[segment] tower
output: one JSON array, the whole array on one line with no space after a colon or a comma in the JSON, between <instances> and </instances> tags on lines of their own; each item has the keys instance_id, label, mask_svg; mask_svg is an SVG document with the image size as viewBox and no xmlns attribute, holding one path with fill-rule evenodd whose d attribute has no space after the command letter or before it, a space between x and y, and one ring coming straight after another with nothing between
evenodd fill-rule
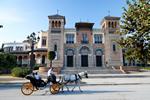
<instances>
[{"instance_id":1,"label":"tower","mask_svg":"<svg viewBox=\"0 0 150 100\"><path fill-rule=\"evenodd\" d=\"M53 59L53 67L58 68L59 68L63 67L63 63L64 59L63 61L64 57L63 58L64 54L64 41L63 43L64 39L64 31L65 21L65 17L57 14L55 15L48 16L49 20L49 24L48 35L48 51L55 51L56 53L56 57L54 61ZM49 61L47 62L49 63ZM47 65L49 66L49 64Z\"/></svg>"},{"instance_id":2,"label":"tower","mask_svg":"<svg viewBox=\"0 0 150 100\"><path fill-rule=\"evenodd\" d=\"M121 37L119 36L121 35L117 34L117 30L121 29L120 28L119 22L120 18L121 17L117 17L108 16L104 17L104 18L101 23L102 29L102 30L104 33L104 45L105 49L104 47L105 51L105 65L108 66L118 66L122 65L122 49L118 47L118 45L116 41L117 40Z\"/></svg>"}]
</instances>

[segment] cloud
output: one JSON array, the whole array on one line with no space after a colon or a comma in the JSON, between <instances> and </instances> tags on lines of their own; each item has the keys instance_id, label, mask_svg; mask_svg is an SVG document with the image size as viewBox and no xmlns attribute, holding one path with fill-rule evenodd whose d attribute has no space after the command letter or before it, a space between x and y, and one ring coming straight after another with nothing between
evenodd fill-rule
<instances>
[{"instance_id":1,"label":"cloud","mask_svg":"<svg viewBox=\"0 0 150 100\"><path fill-rule=\"evenodd\" d=\"M20 13L17 9L13 9L9 8L10 9L7 8L5 9L0 9L0 22L5 23L18 23L26 21L25 20L21 15L21 11Z\"/></svg>"}]
</instances>

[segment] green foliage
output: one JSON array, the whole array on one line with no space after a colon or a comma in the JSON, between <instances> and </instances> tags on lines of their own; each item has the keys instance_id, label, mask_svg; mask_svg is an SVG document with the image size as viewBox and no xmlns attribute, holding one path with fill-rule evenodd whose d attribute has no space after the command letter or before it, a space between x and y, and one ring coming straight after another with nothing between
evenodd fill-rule
<instances>
[{"instance_id":1,"label":"green foliage","mask_svg":"<svg viewBox=\"0 0 150 100\"><path fill-rule=\"evenodd\" d=\"M4 52L4 44L2 44L0 51L0 52Z\"/></svg>"},{"instance_id":2,"label":"green foliage","mask_svg":"<svg viewBox=\"0 0 150 100\"><path fill-rule=\"evenodd\" d=\"M49 51L48 56L49 61L50 60L54 60L56 55L54 51Z\"/></svg>"},{"instance_id":3,"label":"green foliage","mask_svg":"<svg viewBox=\"0 0 150 100\"><path fill-rule=\"evenodd\" d=\"M30 73L31 72L29 68L25 67L17 67L13 68L11 72L12 76L17 77L24 77Z\"/></svg>"},{"instance_id":4,"label":"green foliage","mask_svg":"<svg viewBox=\"0 0 150 100\"><path fill-rule=\"evenodd\" d=\"M56 56L56 55L55 51L49 51L48 54L48 58L50 61L50 67L52 67L52 60L54 60Z\"/></svg>"},{"instance_id":5,"label":"green foliage","mask_svg":"<svg viewBox=\"0 0 150 100\"><path fill-rule=\"evenodd\" d=\"M32 69L37 70L39 69L39 66L36 66Z\"/></svg>"},{"instance_id":6,"label":"green foliage","mask_svg":"<svg viewBox=\"0 0 150 100\"><path fill-rule=\"evenodd\" d=\"M14 68L15 65L16 67L16 57L14 55L6 53L1 53L0 51L0 69L5 69L12 70L10 69Z\"/></svg>"},{"instance_id":7,"label":"green foliage","mask_svg":"<svg viewBox=\"0 0 150 100\"><path fill-rule=\"evenodd\" d=\"M120 34L124 35L124 38L120 39L118 42L122 48L126 48L125 53L127 59L132 60L134 59L140 62L145 65L149 60L150 62L150 4L149 0L129 0L127 1L128 9L124 8L124 12L122 18L122 22Z\"/></svg>"}]
</instances>

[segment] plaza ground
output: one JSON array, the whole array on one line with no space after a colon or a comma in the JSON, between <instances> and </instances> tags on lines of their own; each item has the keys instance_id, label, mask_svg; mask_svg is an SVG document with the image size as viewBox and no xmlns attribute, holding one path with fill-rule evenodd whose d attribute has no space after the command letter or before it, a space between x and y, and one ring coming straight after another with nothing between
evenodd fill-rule
<instances>
[{"instance_id":1,"label":"plaza ground","mask_svg":"<svg viewBox=\"0 0 150 100\"><path fill-rule=\"evenodd\" d=\"M150 100L150 94L149 96L150 90L150 72L141 72L143 73L125 74L120 74L122 75L117 74L97 75L97 77L93 77L92 74L89 79L85 79L85 77L82 81L81 88L83 91L83 92L78 91L78 88L76 88L74 92L70 92L66 91L64 93L60 92L59 94L53 95L49 92L45 95L43 95L48 88L47 88L44 90L34 92L33 94L29 96L25 96L21 93L20 88L22 84L23 83L27 81L28 80L15 78L17 79L15 80L10 80L10 81L6 80L4 81L0 80L0 100L44 100L48 99L55 100L84 100L82 99L89 100ZM3 78L4 80L7 77ZM2 77L0 77L0 79L2 79Z\"/></svg>"}]
</instances>

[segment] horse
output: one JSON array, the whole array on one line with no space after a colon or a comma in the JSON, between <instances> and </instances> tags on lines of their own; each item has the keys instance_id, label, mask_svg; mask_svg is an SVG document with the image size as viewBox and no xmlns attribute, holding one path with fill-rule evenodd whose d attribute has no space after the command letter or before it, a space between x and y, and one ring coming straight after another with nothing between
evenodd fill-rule
<instances>
[{"instance_id":1,"label":"horse","mask_svg":"<svg viewBox=\"0 0 150 100\"><path fill-rule=\"evenodd\" d=\"M85 72L81 72L76 74L66 74L62 76L62 81L67 85L65 85L68 91L69 91L69 88L66 86L70 83L75 83L74 87L72 89L73 92L76 86L77 88L77 85L81 93L82 91L80 87L80 83L83 77L88 78L88 74L87 71L83 71ZM63 92L63 87L62 90Z\"/></svg>"}]
</instances>

